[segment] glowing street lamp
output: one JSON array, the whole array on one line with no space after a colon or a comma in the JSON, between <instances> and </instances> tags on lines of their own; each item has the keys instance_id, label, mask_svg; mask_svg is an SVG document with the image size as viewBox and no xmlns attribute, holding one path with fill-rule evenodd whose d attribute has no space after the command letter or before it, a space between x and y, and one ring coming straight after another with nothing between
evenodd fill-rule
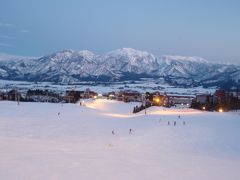
<instances>
[{"instance_id":1,"label":"glowing street lamp","mask_svg":"<svg viewBox=\"0 0 240 180\"><path fill-rule=\"evenodd\" d=\"M206 107L204 106L201 108L204 110L206 110Z\"/></svg>"},{"instance_id":2,"label":"glowing street lamp","mask_svg":"<svg viewBox=\"0 0 240 180\"><path fill-rule=\"evenodd\" d=\"M221 108L219 108L218 112L223 112L223 109Z\"/></svg>"}]
</instances>

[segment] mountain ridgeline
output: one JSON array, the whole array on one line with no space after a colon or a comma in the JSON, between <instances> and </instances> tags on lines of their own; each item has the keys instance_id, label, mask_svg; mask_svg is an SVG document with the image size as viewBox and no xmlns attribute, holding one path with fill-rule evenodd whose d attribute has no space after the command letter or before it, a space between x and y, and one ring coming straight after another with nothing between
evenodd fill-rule
<instances>
[{"instance_id":1,"label":"mountain ridgeline","mask_svg":"<svg viewBox=\"0 0 240 180\"><path fill-rule=\"evenodd\" d=\"M58 52L38 58L28 59L21 58L23 59L4 60L0 61L0 79L12 80L37 81L47 81L59 83L75 83L83 81L110 82L129 80L139 80L143 78L152 78L159 82L177 86L239 86L240 82L240 66L235 65L231 65L211 63L204 59L199 57L167 56L155 56L150 53L129 48L123 48L101 55L97 55L89 51L78 51L66 50Z\"/></svg>"}]
</instances>

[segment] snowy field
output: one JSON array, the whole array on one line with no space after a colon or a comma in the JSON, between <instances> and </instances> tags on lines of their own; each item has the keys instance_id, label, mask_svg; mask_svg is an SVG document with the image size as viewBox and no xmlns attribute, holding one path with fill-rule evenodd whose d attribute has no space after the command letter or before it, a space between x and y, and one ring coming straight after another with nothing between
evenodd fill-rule
<instances>
[{"instance_id":1,"label":"snowy field","mask_svg":"<svg viewBox=\"0 0 240 180\"><path fill-rule=\"evenodd\" d=\"M146 116L143 112L135 115L131 113L135 104L104 100L97 100L85 103L85 107L73 104L27 103L22 103L18 106L15 102L0 101L0 179L7 180L59 180L63 179L90 180L157 180L161 179L168 180L240 180L240 117L239 112L221 113L205 112L189 109L165 109L157 107L148 108ZM128 134L131 127L133 134ZM111 135L113 129L116 135ZM172 125L175 120L176 126Z\"/></svg>"},{"instance_id":2,"label":"snowy field","mask_svg":"<svg viewBox=\"0 0 240 180\"><path fill-rule=\"evenodd\" d=\"M87 90L85 89L89 88L92 90L102 94L107 93L112 91L131 90L140 91L138 92L144 93L147 91L151 92L162 91L160 92L165 92L168 94L175 94L190 95L190 96L198 94L210 93L214 93L216 89L217 88L205 88L201 87L183 88L176 88L176 87L164 84L156 84L155 80L148 79L146 80L138 81L134 81L134 83L130 82L132 81L117 82L109 84L99 84L95 85L88 82L84 82L83 81L81 85L62 85L56 84L49 82L40 82L36 83L24 81L16 81L0 80L0 91L5 92L5 91L9 91L16 88L21 92L24 94L29 89L40 89L44 90L45 89L61 93L65 93L66 90Z\"/></svg>"}]
</instances>

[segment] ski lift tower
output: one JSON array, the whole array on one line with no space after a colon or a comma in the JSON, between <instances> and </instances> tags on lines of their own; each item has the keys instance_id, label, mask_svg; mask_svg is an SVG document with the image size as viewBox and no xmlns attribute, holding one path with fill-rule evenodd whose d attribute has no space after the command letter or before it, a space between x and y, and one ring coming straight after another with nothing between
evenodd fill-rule
<instances>
[{"instance_id":1,"label":"ski lift tower","mask_svg":"<svg viewBox=\"0 0 240 180\"><path fill-rule=\"evenodd\" d=\"M145 108L145 116L147 112L146 111L146 94L143 94L142 97L142 104Z\"/></svg>"},{"instance_id":2,"label":"ski lift tower","mask_svg":"<svg viewBox=\"0 0 240 180\"><path fill-rule=\"evenodd\" d=\"M14 89L15 96L15 100L17 103L17 105L20 105L20 93L19 95L18 90L16 86Z\"/></svg>"}]
</instances>

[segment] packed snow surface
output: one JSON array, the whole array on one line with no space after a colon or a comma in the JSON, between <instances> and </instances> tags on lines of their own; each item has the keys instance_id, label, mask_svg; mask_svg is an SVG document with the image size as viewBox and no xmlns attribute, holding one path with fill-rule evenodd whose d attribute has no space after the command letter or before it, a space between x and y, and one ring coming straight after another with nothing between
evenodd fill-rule
<instances>
[{"instance_id":1,"label":"packed snow surface","mask_svg":"<svg viewBox=\"0 0 240 180\"><path fill-rule=\"evenodd\" d=\"M93 101L89 100L81 102L84 106L77 104L22 103L0 101L0 179L9 180L43 179L58 180L64 179L91 180L155 180L159 179L170 180L235 180L240 179L239 171L240 167L240 117L239 112L222 113L212 112L205 112L189 109L177 108L166 109L159 107L152 107L144 111L137 114L131 114L132 110L136 103L127 103L101 99ZM133 130L129 135L129 129ZM173 125L176 120L176 126Z\"/></svg>"}]
</instances>

